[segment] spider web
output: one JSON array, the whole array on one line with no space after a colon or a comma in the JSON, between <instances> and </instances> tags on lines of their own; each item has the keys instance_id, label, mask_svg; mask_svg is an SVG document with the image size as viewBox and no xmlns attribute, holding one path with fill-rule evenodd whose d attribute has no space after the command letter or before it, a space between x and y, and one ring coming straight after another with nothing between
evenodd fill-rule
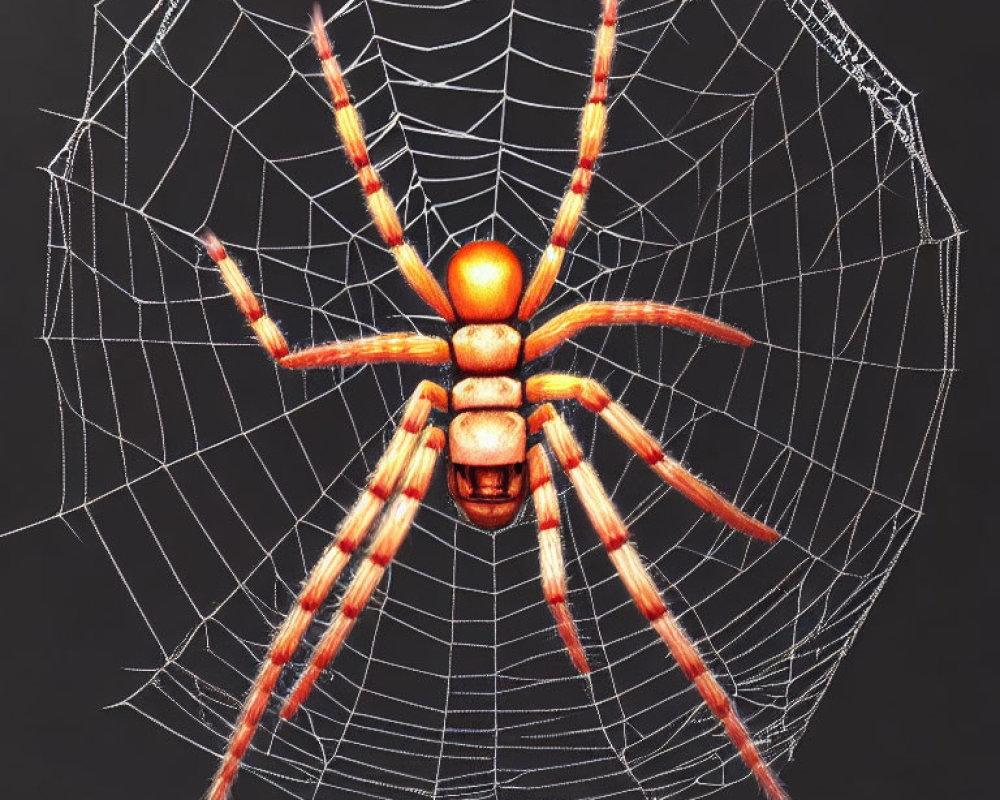
<instances>
[{"instance_id":1,"label":"spider web","mask_svg":"<svg viewBox=\"0 0 1000 800\"><path fill-rule=\"evenodd\" d=\"M730 531L670 491L586 412L565 408L670 603L733 699L767 759L780 769L794 748L919 517L953 368L959 226L927 167L911 95L821 0L624 0L612 77L608 140L584 219L541 320L582 300L644 298L680 304L745 328L759 343L746 351L648 327L588 331L541 366L600 379L674 454L786 538L770 549ZM136 686L121 701L198 747L219 755L258 664L299 583L363 485L419 377L448 381L447 372L389 365L294 374L277 370L249 334L194 233L211 222L293 343L309 343L397 329L447 335L391 267L332 129L325 88L307 33L307 2L106 0L96 5L89 91L74 134L51 163L50 256L44 327L61 399L65 468L60 519L99 538L150 634L135 654ZM532 513L491 535L460 520L439 474L398 561L296 721L279 723L272 708L253 742L236 795L364 798L693 798L713 795L748 775L724 733L630 602L564 480L559 481L572 604L595 672L584 679L571 670L541 595ZM575 160L575 126L587 83L597 2L351 0L328 8L331 36L367 125L369 144L413 241L439 276L454 248L477 237L503 239L529 264L537 260Z\"/></svg>"}]
</instances>

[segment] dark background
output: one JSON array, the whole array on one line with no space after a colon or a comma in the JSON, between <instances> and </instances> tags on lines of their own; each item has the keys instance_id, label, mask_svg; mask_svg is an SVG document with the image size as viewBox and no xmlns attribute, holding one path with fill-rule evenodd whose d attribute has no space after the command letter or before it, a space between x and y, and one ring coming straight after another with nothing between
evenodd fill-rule
<instances>
[{"instance_id":1,"label":"dark background","mask_svg":"<svg viewBox=\"0 0 1000 800\"><path fill-rule=\"evenodd\" d=\"M992 797L997 708L997 623L1000 546L993 517L996 454L992 410L997 384L992 326L1000 283L996 265L995 41L998 17L995 4L971 1L839 0L834 5L902 83L920 94L918 108L931 166L969 235L963 240L959 365L923 520L782 777L797 800ZM213 760L134 713L100 708L120 699L132 639L142 635L134 609L108 559L93 540L79 541L55 523L7 538L0 545L0 648L3 660L0 688L0 792L4 797L199 798L214 767ZM0 423L0 531L50 514L59 498L58 414L48 355L38 338L42 314L48 183L41 169L70 132L73 122L41 112L42 107L71 115L79 110L86 86L92 12L90 0L0 3L4 92L0 108L2 211L0 218L5 257L0 335L7 351Z\"/></svg>"}]
</instances>

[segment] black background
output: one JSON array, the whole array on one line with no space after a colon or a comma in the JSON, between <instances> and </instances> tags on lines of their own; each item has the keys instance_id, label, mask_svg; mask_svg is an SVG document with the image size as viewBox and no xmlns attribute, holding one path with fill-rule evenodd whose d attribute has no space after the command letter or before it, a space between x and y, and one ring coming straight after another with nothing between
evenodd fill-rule
<instances>
[{"instance_id":1,"label":"black background","mask_svg":"<svg viewBox=\"0 0 1000 800\"><path fill-rule=\"evenodd\" d=\"M918 92L921 124L932 167L966 230L962 257L959 366L923 520L838 674L783 778L797 800L995 797L994 774L997 708L998 538L995 511L994 399L997 389L993 324L998 294L996 236L996 5L983 2L908 2L904 0L838 0L835 6L903 84ZM63 526L53 524L3 539L0 552L0 792L4 797L199 798L214 767L213 759L131 712L101 710L120 698L131 640L142 634L134 609L106 556L93 541L76 541ZM90 0L0 3L4 92L0 106L3 272L0 337L5 345L0 443L0 531L17 527L49 514L59 498L58 413L47 351L37 337L41 329L48 183L41 169L70 132L73 122L39 111L77 112L86 87L92 13ZM242 798L274 795L248 780L240 789ZM752 786L743 783L740 796L753 796Z\"/></svg>"}]
</instances>

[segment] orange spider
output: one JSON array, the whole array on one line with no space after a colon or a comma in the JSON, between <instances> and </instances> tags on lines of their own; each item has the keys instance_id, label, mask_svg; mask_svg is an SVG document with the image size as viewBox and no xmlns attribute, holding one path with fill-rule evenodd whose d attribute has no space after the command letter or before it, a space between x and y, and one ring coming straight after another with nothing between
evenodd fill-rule
<instances>
[{"instance_id":1,"label":"orange spider","mask_svg":"<svg viewBox=\"0 0 1000 800\"><path fill-rule=\"evenodd\" d=\"M736 713L729 698L667 606L630 539L629 532L563 418L548 401L573 399L596 414L668 484L733 528L768 543L778 540L779 533L738 509L666 454L652 435L595 380L558 372L523 378L522 365L548 353L586 327L647 323L682 328L747 348L754 340L738 329L682 308L653 302L585 302L567 310L522 337L515 323L528 323L551 290L581 215L605 134L609 69L615 44L617 0L604 0L596 36L590 92L581 117L578 163L557 214L550 240L523 293L522 267L512 250L498 241L476 241L459 248L448 265L447 295L407 241L395 208L368 156L360 117L351 100L317 6L313 18L313 39L331 95L337 132L362 186L370 215L404 278L423 300L455 328L450 340L411 333L391 333L291 350L279 329L262 307L241 270L211 231L202 238L226 285L264 348L281 367L300 369L388 362L455 365L453 389L422 380L406 405L401 422L365 488L307 578L296 603L279 628L244 704L208 793L209 800L225 800L282 671L328 593L377 518L381 519L366 555L340 601L335 615L280 711L284 720L292 717L345 640L402 543L423 500L440 453L448 444L448 485L455 502L473 524L493 530L513 520L530 491L536 513L542 589L573 665L583 674L591 671L566 600L567 593L558 504L549 461L542 443L527 449L527 436L541 431L573 484L591 522L635 604L664 641L770 800L788 797ZM452 415L446 432L427 423L432 409ZM528 415L526 405L542 404Z\"/></svg>"}]
</instances>

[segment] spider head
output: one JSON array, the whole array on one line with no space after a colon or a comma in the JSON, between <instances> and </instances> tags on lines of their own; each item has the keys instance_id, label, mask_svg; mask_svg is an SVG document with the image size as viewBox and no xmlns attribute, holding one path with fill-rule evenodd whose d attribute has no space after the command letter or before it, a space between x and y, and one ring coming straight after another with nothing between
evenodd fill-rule
<instances>
[{"instance_id":1,"label":"spider head","mask_svg":"<svg viewBox=\"0 0 1000 800\"><path fill-rule=\"evenodd\" d=\"M477 411L460 414L454 418L449 428L449 450L448 481L450 491L457 504L473 524L490 529L501 527L513 519L522 505L526 496L525 465L526 434L524 418L517 413L504 411Z\"/></svg>"},{"instance_id":2,"label":"spider head","mask_svg":"<svg viewBox=\"0 0 1000 800\"><path fill-rule=\"evenodd\" d=\"M458 317L464 322L476 323L499 322L513 317L519 300L523 283L522 268L516 255L505 245L496 241L476 241L463 246L453 255L447 270L448 291Z\"/></svg>"}]
</instances>

